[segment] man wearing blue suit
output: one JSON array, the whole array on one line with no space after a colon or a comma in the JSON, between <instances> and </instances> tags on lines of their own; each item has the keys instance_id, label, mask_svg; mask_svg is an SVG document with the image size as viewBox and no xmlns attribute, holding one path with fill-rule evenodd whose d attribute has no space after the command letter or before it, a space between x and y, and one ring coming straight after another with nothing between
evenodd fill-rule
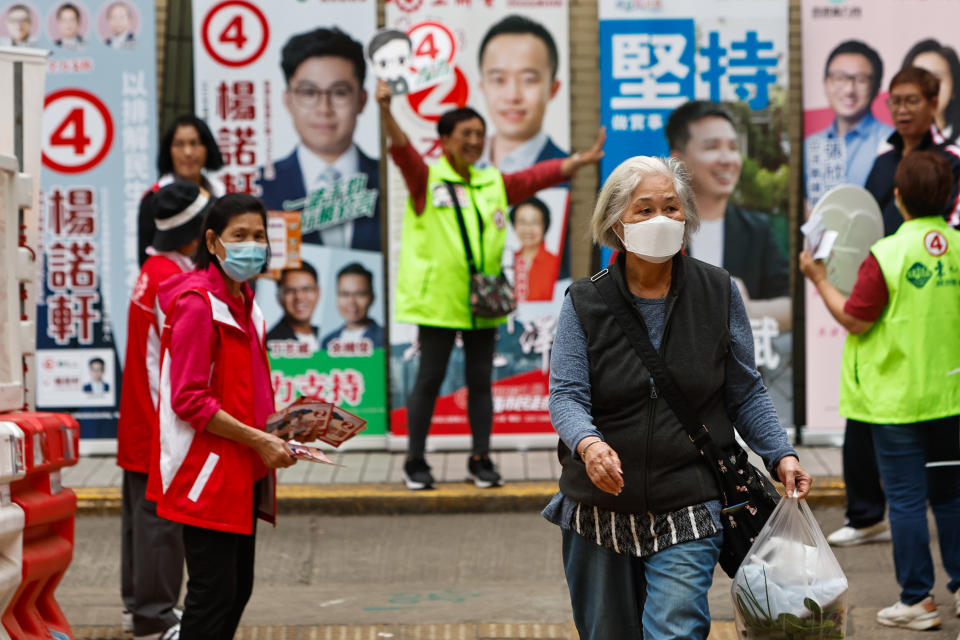
<instances>
[{"instance_id":1,"label":"man wearing blue suit","mask_svg":"<svg viewBox=\"0 0 960 640\"><path fill-rule=\"evenodd\" d=\"M110 387L109 383L103 380L105 366L105 362L102 358L96 357L90 360L88 365L90 381L82 385L82 391L88 395L102 396L110 391Z\"/></svg>"},{"instance_id":2,"label":"man wearing blue suit","mask_svg":"<svg viewBox=\"0 0 960 640\"><path fill-rule=\"evenodd\" d=\"M333 221L325 219L321 225L313 222L314 217L305 213L303 220L303 241L327 246L375 251L381 250L381 230L378 161L365 155L353 142L357 118L367 102L367 94L363 87L366 69L363 46L336 27L317 29L291 37L282 50L281 64L287 83L284 102L301 141L290 155L274 163L272 175L267 167L260 177L261 197L269 210L303 209L305 198L322 190L334 197L326 196L336 205L342 204L349 180L351 194L361 194L342 207Z\"/></svg>"},{"instance_id":3,"label":"man wearing blue suit","mask_svg":"<svg viewBox=\"0 0 960 640\"><path fill-rule=\"evenodd\" d=\"M485 159L505 173L517 172L545 159L565 158L568 154L559 148L542 129L543 121L549 102L559 91L560 82L556 77L559 57L553 36L540 24L524 16L510 15L492 26L481 41L479 55L480 85L495 133L486 146L488 155Z\"/></svg>"}]
</instances>

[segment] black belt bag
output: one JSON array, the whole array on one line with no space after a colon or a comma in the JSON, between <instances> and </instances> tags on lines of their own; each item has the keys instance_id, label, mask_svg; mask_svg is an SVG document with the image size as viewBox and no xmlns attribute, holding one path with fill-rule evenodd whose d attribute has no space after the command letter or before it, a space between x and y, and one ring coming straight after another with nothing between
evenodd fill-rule
<instances>
[{"instance_id":1,"label":"black belt bag","mask_svg":"<svg viewBox=\"0 0 960 640\"><path fill-rule=\"evenodd\" d=\"M747 452L734 441L730 446L722 449L714 442L707 428L698 418L694 409L651 343L647 328L642 317L624 298L612 277L605 274L592 279L601 296L653 378L668 405L683 425L693 443L704 457L715 476L722 495L723 508L721 514L723 541L719 563L726 574L732 579L780 499L780 495L767 476L750 464Z\"/></svg>"},{"instance_id":2,"label":"black belt bag","mask_svg":"<svg viewBox=\"0 0 960 640\"><path fill-rule=\"evenodd\" d=\"M479 270L476 265L469 240L461 207L453 183L444 180L453 203L456 213L470 273L470 296L469 301L472 313L479 317L501 317L507 315L515 310L517 305L513 287L502 272L496 275L486 274ZM483 241L483 225L479 212L477 212L481 246Z\"/></svg>"}]
</instances>

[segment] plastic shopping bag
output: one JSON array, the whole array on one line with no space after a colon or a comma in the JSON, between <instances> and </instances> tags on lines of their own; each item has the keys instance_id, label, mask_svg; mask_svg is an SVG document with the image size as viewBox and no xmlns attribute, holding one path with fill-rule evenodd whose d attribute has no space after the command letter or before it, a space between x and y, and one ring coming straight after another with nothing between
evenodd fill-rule
<instances>
[{"instance_id":1,"label":"plastic shopping bag","mask_svg":"<svg viewBox=\"0 0 960 640\"><path fill-rule=\"evenodd\" d=\"M841 639L845 637L848 581L805 501L794 498L783 498L775 509L754 543L734 578L731 593L734 604L738 637L751 639L790 640Z\"/></svg>"}]
</instances>

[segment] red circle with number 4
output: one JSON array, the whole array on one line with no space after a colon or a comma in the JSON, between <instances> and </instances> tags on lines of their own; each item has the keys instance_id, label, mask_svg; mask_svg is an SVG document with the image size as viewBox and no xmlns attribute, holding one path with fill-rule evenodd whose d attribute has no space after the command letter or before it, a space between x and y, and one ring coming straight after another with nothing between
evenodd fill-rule
<instances>
[{"instance_id":1,"label":"red circle with number 4","mask_svg":"<svg viewBox=\"0 0 960 640\"><path fill-rule=\"evenodd\" d=\"M231 67L242 67L254 62L266 49L269 39L269 24L261 10L253 4L245 0L224 0L210 9L204 19L201 31L204 48L213 59L223 65ZM245 17L252 17L253 23L247 23Z\"/></svg>"},{"instance_id":2,"label":"red circle with number 4","mask_svg":"<svg viewBox=\"0 0 960 640\"><path fill-rule=\"evenodd\" d=\"M939 257L946 253L948 246L947 238L939 231L933 230L927 233L924 238L924 245L929 254L934 257Z\"/></svg>"},{"instance_id":3,"label":"red circle with number 4","mask_svg":"<svg viewBox=\"0 0 960 640\"><path fill-rule=\"evenodd\" d=\"M104 159L110 150L114 135L114 125L109 111L102 101L94 95L82 89L62 89L48 95L44 102L42 151L42 163L50 169L63 173L81 173L92 169Z\"/></svg>"}]
</instances>

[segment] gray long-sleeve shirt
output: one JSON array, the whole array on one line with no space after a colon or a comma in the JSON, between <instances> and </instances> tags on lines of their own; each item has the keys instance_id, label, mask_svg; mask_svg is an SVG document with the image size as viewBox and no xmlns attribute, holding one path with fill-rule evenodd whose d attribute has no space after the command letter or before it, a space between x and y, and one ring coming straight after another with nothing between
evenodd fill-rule
<instances>
[{"instance_id":1,"label":"gray long-sleeve shirt","mask_svg":"<svg viewBox=\"0 0 960 640\"><path fill-rule=\"evenodd\" d=\"M729 325L731 341L726 367L725 404L727 412L736 430L751 449L760 455L768 469L772 471L783 457L797 454L788 441L755 363L752 331L743 301L735 284L731 282ZM558 320L558 329L551 356L549 408L552 422L561 439L576 454L576 447L583 438L590 436L604 437L594 424L591 414L591 395L587 338L571 301L568 296L563 302ZM665 320L665 299L633 298L646 324L654 347L658 349L662 340ZM577 503L557 493L543 512L545 518L563 527L569 527ZM719 527L719 503L714 501L706 505ZM623 357L637 357L631 350Z\"/></svg>"}]
</instances>

